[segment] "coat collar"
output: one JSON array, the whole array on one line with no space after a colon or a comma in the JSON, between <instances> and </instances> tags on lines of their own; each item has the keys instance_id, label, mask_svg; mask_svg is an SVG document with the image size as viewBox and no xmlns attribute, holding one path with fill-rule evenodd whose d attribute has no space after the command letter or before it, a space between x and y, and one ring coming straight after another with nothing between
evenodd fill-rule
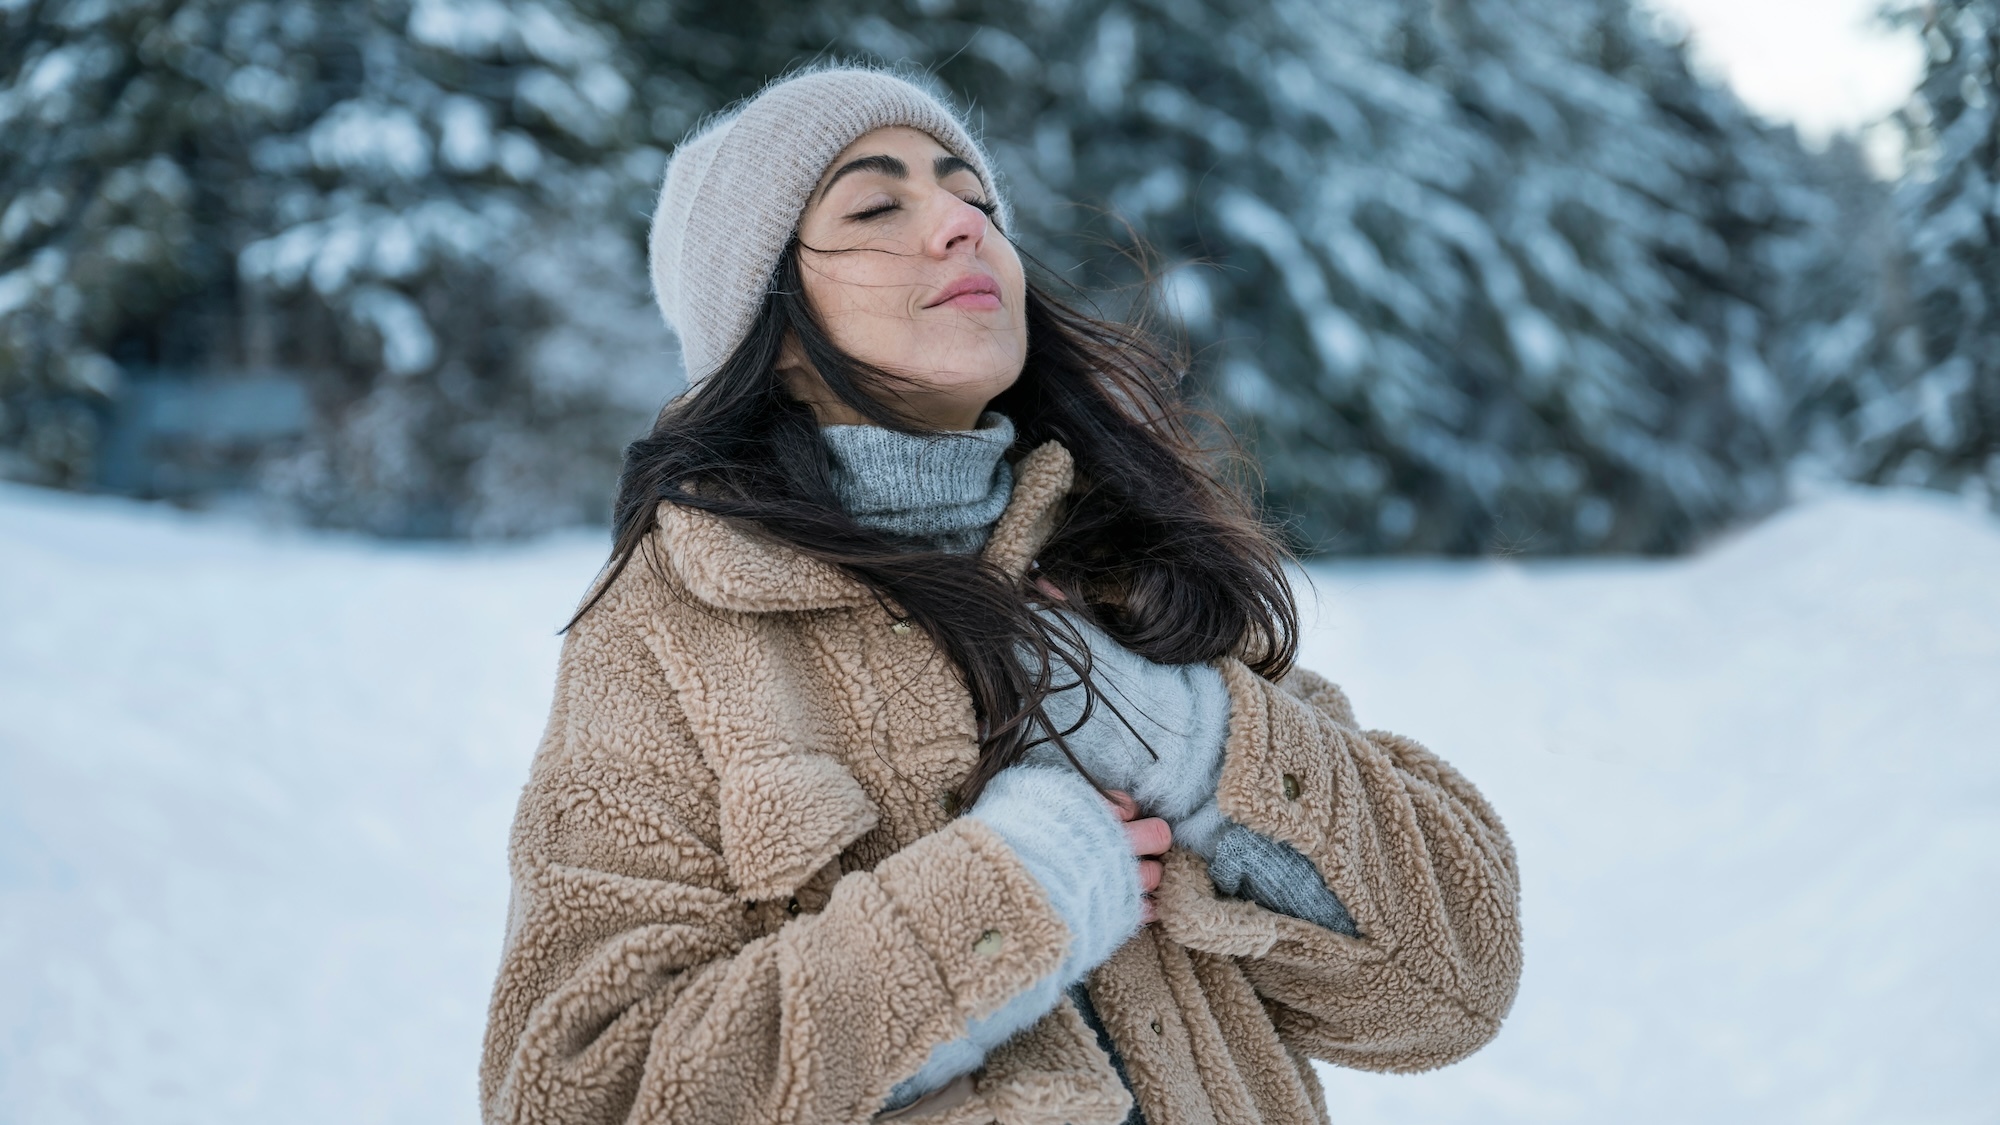
<instances>
[{"instance_id":1,"label":"coat collar","mask_svg":"<svg viewBox=\"0 0 2000 1125\"><path fill-rule=\"evenodd\" d=\"M698 615L679 632L655 635L653 648L691 717L702 752L717 779L722 849L733 882L745 900L783 898L880 821L880 810L848 769L817 742L800 713L796 686L767 654L789 626L775 613L875 604L865 587L835 569L773 542L746 526L677 506L662 506L657 543L668 567L695 600L729 612L725 615ZM1073 460L1065 447L1051 441L1030 452L1017 466L1014 491L983 552L983 558L1009 575L1023 574L1052 531L1073 480Z\"/></svg>"},{"instance_id":2,"label":"coat collar","mask_svg":"<svg viewBox=\"0 0 2000 1125\"><path fill-rule=\"evenodd\" d=\"M723 610L757 613L862 606L875 600L862 584L836 569L764 537L753 528L703 512L670 504L660 505L657 542L669 567L694 597ZM1059 501L1069 492L1075 475L1072 456L1060 443L1049 440L1028 453L1016 467L1013 493L981 556L1008 575L1022 575L1053 530L1060 513Z\"/></svg>"}]
</instances>

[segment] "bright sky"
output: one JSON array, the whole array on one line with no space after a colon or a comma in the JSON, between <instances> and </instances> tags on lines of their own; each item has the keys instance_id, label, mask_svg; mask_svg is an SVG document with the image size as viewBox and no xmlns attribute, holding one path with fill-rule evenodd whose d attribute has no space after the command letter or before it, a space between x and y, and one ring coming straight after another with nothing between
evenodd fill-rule
<instances>
[{"instance_id":1,"label":"bright sky","mask_svg":"<svg viewBox=\"0 0 2000 1125\"><path fill-rule=\"evenodd\" d=\"M1880 124L1907 99L1922 73L1923 51L1913 30L1894 29L1873 20L1883 0L1639 0L1674 25L1690 30L1697 66L1729 83L1748 106L1768 118L1795 124L1809 143L1820 143L1833 132L1862 132L1879 172L1893 176L1901 163L1901 137L1894 124Z\"/></svg>"}]
</instances>

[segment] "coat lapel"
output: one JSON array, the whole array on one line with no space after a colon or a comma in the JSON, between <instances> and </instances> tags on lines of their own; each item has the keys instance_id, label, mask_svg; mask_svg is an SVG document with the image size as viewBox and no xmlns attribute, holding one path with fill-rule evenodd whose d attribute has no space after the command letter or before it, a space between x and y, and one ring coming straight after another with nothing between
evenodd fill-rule
<instances>
[{"instance_id":1,"label":"coat lapel","mask_svg":"<svg viewBox=\"0 0 2000 1125\"><path fill-rule=\"evenodd\" d=\"M880 811L851 773L828 752L838 741L822 710L811 707L811 680L789 665L797 657L780 615L735 613L698 609L653 632L648 643L671 682L696 743L716 780L721 852L738 895L749 901L786 898L880 820Z\"/></svg>"},{"instance_id":2,"label":"coat lapel","mask_svg":"<svg viewBox=\"0 0 2000 1125\"><path fill-rule=\"evenodd\" d=\"M836 736L800 697L801 674L787 664L799 656L799 631L789 613L868 606L876 600L859 581L742 526L702 512L662 504L655 549L690 595L708 607L658 635L676 637L675 645L657 641L652 647L672 679L718 787L721 843L732 881L746 900L788 896L882 819L881 812L849 770L829 752ZM1072 458L1062 446L1050 441L1025 456L1016 469L1016 485L983 556L1009 574L1021 575L1052 530L1073 478Z\"/></svg>"}]
</instances>

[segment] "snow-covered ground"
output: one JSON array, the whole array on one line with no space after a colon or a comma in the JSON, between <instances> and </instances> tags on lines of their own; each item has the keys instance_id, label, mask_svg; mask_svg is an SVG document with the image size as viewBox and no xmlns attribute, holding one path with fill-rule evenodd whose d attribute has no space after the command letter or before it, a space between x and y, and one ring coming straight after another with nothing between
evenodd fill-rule
<instances>
[{"instance_id":1,"label":"snow-covered ground","mask_svg":"<svg viewBox=\"0 0 2000 1125\"><path fill-rule=\"evenodd\" d=\"M1528 970L1515 1012L1497 1042L1467 1063L1426 1076L1325 1075L1340 1122L1994 1122L2000 1113L2000 629L2000 525L1945 498L1836 492L1811 500L1689 561L1347 564L1315 568L1306 662L1347 685L1365 722L1418 736L1465 769L1509 820L1524 868ZM0 1121L54 1125L472 1123L478 1041L505 910L505 830L546 706L560 623L600 558L596 536L504 549L418 548L269 530L131 505L0 487Z\"/></svg>"}]
</instances>

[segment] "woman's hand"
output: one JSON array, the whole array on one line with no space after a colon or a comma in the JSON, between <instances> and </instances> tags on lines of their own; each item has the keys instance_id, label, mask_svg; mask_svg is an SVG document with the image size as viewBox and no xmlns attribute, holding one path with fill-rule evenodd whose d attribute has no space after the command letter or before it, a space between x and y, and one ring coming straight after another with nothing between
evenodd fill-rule
<instances>
[{"instance_id":1,"label":"woman's hand","mask_svg":"<svg viewBox=\"0 0 2000 1125\"><path fill-rule=\"evenodd\" d=\"M1158 817L1140 817L1138 807L1129 793L1114 790L1109 793L1109 802L1118 818L1122 821L1134 855L1139 856L1140 880L1142 895L1142 924L1151 924L1156 918L1153 893L1161 883L1163 865L1157 857L1163 854L1172 843L1172 830L1167 821Z\"/></svg>"}]
</instances>

